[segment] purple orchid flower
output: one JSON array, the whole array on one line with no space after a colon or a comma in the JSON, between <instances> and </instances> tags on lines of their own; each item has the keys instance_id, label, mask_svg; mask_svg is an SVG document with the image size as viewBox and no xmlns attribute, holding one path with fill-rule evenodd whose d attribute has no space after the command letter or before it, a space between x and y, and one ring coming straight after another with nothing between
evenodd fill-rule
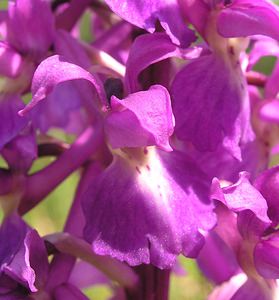
<instances>
[{"instance_id":1,"label":"purple orchid flower","mask_svg":"<svg viewBox=\"0 0 279 300\"><path fill-rule=\"evenodd\" d=\"M51 269L48 262L47 250L43 239L41 239L36 230L30 228L17 214L14 213L6 217L0 228L0 238L1 242L0 253L0 259L1 263L0 272L0 295L1 299L8 299L13 300L22 299L26 300L33 299L53 299L61 300L66 298L76 300L84 300L88 299L75 285L69 282L63 282L55 286L51 286L52 276ZM73 277L77 271L73 271Z\"/></svg>"},{"instance_id":2,"label":"purple orchid flower","mask_svg":"<svg viewBox=\"0 0 279 300\"><path fill-rule=\"evenodd\" d=\"M26 166L18 167L27 171L36 155L36 147L32 146L34 142L34 136L31 132L28 138L28 127L29 118L25 117L23 118L18 115L18 111L22 109L24 105L21 99L21 95L27 91L34 71L36 62L45 56L52 42L54 33L54 20L50 9L48 5L45 1L37 0L28 1L20 0L15 2L9 2L8 10L6 13L5 23L7 29L3 37L5 39L1 43L2 54L0 58L1 73L4 77L1 89L0 112L1 116L0 143L0 151L6 144L8 148L3 150L3 154L7 159L8 164L18 164L18 162L11 163L12 156L16 156L20 152L26 159ZM31 147L27 149L24 143L15 142L15 139L22 140L19 135L26 136L25 140ZM44 12L42 18L39 12ZM13 147L15 150L13 154ZM27 142L29 138L30 142Z\"/></svg>"},{"instance_id":3,"label":"purple orchid flower","mask_svg":"<svg viewBox=\"0 0 279 300\"><path fill-rule=\"evenodd\" d=\"M11 300L87 299L81 289L97 282L113 287L114 299L131 300L167 300L170 275L179 254L196 259L204 275L216 286L208 299L231 299L272 300L278 298L278 219L277 186L278 166L268 169L269 165L278 163L273 156L278 146L278 61L269 75L258 73L254 67L264 55L278 57L279 13L278 7L265 0L193 0L115 1L73 0L69 1L18 0L9 2L7 11L0 12L0 152L7 165L0 169L0 193L5 215L0 231L0 298ZM42 201L56 187L79 168L80 180L62 233L53 233L42 238L20 218ZM79 30L87 16L93 21L92 39L89 44L82 40ZM37 155L57 157L49 165L34 173L30 168ZM61 142L50 135L53 128L75 135L72 143ZM25 107L22 101L31 91L32 99ZM85 262L96 268L89 271ZM48 262L48 254L54 255Z\"/></svg>"},{"instance_id":4,"label":"purple orchid flower","mask_svg":"<svg viewBox=\"0 0 279 300\"><path fill-rule=\"evenodd\" d=\"M216 251L221 251L221 255L226 258L234 253L241 268L242 273L233 259L226 260L227 265L219 265L222 269L211 266L202 258L201 266L205 273L218 284L224 283L213 292L209 299L242 299L249 295L250 299L273 299L278 293L278 286L274 279L278 277L277 269L278 267L276 259L272 259L275 254L276 248L276 233L269 234L275 229L273 224L277 224L276 219L277 215L273 191L268 190L266 184L271 184L276 177L277 170L275 170L265 172L257 178L253 187L248 180L247 174L241 174L239 181L235 184L222 188L217 179L213 179L211 197L223 203L222 206L217 205L218 224L214 233L218 238L208 242L214 247L220 243L220 236L226 244L228 248L213 248L212 255L217 255ZM230 228L223 226L229 222ZM236 281L238 277L242 280ZM255 291L251 293L250 288ZM224 273L220 273L221 269Z\"/></svg>"},{"instance_id":5,"label":"purple orchid flower","mask_svg":"<svg viewBox=\"0 0 279 300\"><path fill-rule=\"evenodd\" d=\"M1 264L0 295L6 299L24 299L28 299L28 294L38 292L45 284L47 279L48 263L46 250L43 242L36 231L29 228L23 220L17 215L13 214L5 219L0 230L1 247L0 254Z\"/></svg>"},{"instance_id":6,"label":"purple orchid flower","mask_svg":"<svg viewBox=\"0 0 279 300\"><path fill-rule=\"evenodd\" d=\"M257 74L259 84L263 87L263 94L255 87L250 86L249 89L252 111L252 123L256 134L259 140L261 140L267 154L267 157L277 152L278 144L277 124L278 122L278 104L277 95L278 89L277 85L278 73L278 67L276 63L270 76L266 76L261 74ZM262 57L269 56L273 56L277 58L279 53L278 42L268 38L260 36L255 41L249 57L249 63L248 67L250 71Z\"/></svg>"},{"instance_id":7,"label":"purple orchid flower","mask_svg":"<svg viewBox=\"0 0 279 300\"><path fill-rule=\"evenodd\" d=\"M120 3L116 1L106 0L106 2L114 12L127 21L131 23L152 33L155 31L155 24L158 19L160 23L170 37L174 43L180 45L185 48L189 46L191 42L195 41L195 36L193 32L185 26L182 16L180 12L178 4L176 0L167 1L163 0L159 0L153 1L146 5L146 2L142 1L126 0Z\"/></svg>"},{"instance_id":8,"label":"purple orchid flower","mask_svg":"<svg viewBox=\"0 0 279 300\"><path fill-rule=\"evenodd\" d=\"M211 205L207 198L207 177L195 167L195 163L176 152L172 154L165 154L151 146L155 145L164 150L170 151L169 138L172 134L174 123L170 103L169 95L166 89L158 85L152 86L149 90L131 94L122 101L113 96L110 101L110 108L102 118L105 133L109 144L112 149L113 161L91 185L83 200L87 224L85 228L86 239L93 243L93 249L97 254L110 255L133 265L150 262L162 268L170 267L174 264L176 255L182 252L189 256L195 256L202 245L203 237L202 231L207 231L214 225L214 216ZM32 88L34 93L33 100L26 109L30 109L34 105L45 98L46 93L50 91L58 82L81 78L88 80L97 88L100 99L104 98L102 88L92 76L76 65L61 61L56 57L52 57L41 64L35 74ZM134 230L139 230L133 244L126 248L125 242L115 244L117 240L122 240L121 236L131 236L130 244L134 234L131 225L132 219L116 226L124 213L116 203L123 201L123 210L127 200L121 200L124 188L131 190L130 201L130 207L126 214L134 214L137 210L141 209L142 218L146 219L147 225L141 229L142 225L138 224ZM108 213L107 219L111 219L110 223L105 224L100 216L91 217L102 210ZM168 161L180 161L182 168L174 169ZM183 225L183 213L188 215L187 211L191 211L187 224ZM164 224L161 220L162 215L167 215L170 209L171 214ZM118 173L124 174L111 186L112 180ZM165 228L165 232L162 238L158 236L161 226ZM181 186L180 180L183 176L189 179ZM111 190L105 186L110 186L115 196L111 198ZM138 195L132 192L136 187L139 191ZM197 224L197 216L203 216ZM119 230L111 232L111 226ZM172 233L176 231L176 236L173 240ZM53 69L52 61L56 62ZM102 231L103 238L99 238ZM135 137L131 140L131 134Z\"/></svg>"}]
</instances>

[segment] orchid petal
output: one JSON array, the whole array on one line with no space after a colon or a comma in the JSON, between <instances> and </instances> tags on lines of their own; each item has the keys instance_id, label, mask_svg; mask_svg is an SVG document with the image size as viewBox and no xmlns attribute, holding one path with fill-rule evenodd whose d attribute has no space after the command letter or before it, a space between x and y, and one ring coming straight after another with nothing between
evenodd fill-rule
<instances>
[{"instance_id":1,"label":"orchid petal","mask_svg":"<svg viewBox=\"0 0 279 300\"><path fill-rule=\"evenodd\" d=\"M192 142L197 149L201 151L215 151L221 145L230 151L232 155L241 161L240 144L246 133L250 129L248 98L241 72L235 64L235 66L226 64L222 59L213 54L196 59L185 66L176 76L171 89L171 93L173 100L173 109L176 122L175 131L179 139Z\"/></svg>"},{"instance_id":2,"label":"orchid petal","mask_svg":"<svg viewBox=\"0 0 279 300\"><path fill-rule=\"evenodd\" d=\"M18 116L18 111L24 107L22 100L16 95L8 95L1 99L0 100L0 118L1 122L0 129L0 150L8 143L19 134L19 133L27 124L28 120L26 117L22 117Z\"/></svg>"},{"instance_id":3,"label":"orchid petal","mask_svg":"<svg viewBox=\"0 0 279 300\"><path fill-rule=\"evenodd\" d=\"M112 110L106 119L105 124L105 129L110 143L113 148L128 147L141 147L145 146L156 145L167 151L171 151L171 148L169 144L169 138L172 134L174 125L170 97L168 91L163 87L158 85L154 85L147 91L138 92L130 95L127 98L120 100L114 96L111 99Z\"/></svg>"},{"instance_id":4,"label":"orchid petal","mask_svg":"<svg viewBox=\"0 0 279 300\"><path fill-rule=\"evenodd\" d=\"M181 45L183 47L188 47L190 43L194 41L195 37L192 31L188 29L183 20L180 11L179 7L176 0L156 0L151 2L147 2L143 0L126 0L121 2L112 0L106 0L106 2L114 12L127 21L141 28L145 29L151 33L155 32L155 24L158 19L162 26L175 44Z\"/></svg>"},{"instance_id":5,"label":"orchid petal","mask_svg":"<svg viewBox=\"0 0 279 300\"><path fill-rule=\"evenodd\" d=\"M83 207L87 222L84 233L87 240L92 243L93 251L101 255L110 255L133 266L145 263L150 263L160 268L169 268L175 263L177 254L182 253L187 256L193 257L197 255L204 241L203 233L207 231L214 226L215 220L211 205L207 198L207 183L206 176L188 159L179 153L171 152L158 152L151 147L144 150L131 150L126 153L122 152L121 156L115 156L113 163L95 179L88 190L83 196Z\"/></svg>"},{"instance_id":6,"label":"orchid petal","mask_svg":"<svg viewBox=\"0 0 279 300\"><path fill-rule=\"evenodd\" d=\"M9 77L14 77L18 76L22 66L22 58L19 53L15 51L10 47L3 43L0 43L0 75L6 76Z\"/></svg>"},{"instance_id":7,"label":"orchid petal","mask_svg":"<svg viewBox=\"0 0 279 300\"><path fill-rule=\"evenodd\" d=\"M205 275L208 278L216 284L220 284L228 280L239 271L239 267L234 254L231 250L217 234L213 231L214 232L210 232L206 238L205 244L199 254L197 258L198 265Z\"/></svg>"},{"instance_id":8,"label":"orchid petal","mask_svg":"<svg viewBox=\"0 0 279 300\"><path fill-rule=\"evenodd\" d=\"M126 67L125 81L128 93L135 92L139 90L139 86L137 78L139 73L152 64L166 59L171 57L188 58L196 58L200 53L200 49L196 48L185 50L182 49L173 44L169 38L165 33L155 33L151 35L149 34L142 35L137 38L133 44L130 51Z\"/></svg>"},{"instance_id":9,"label":"orchid petal","mask_svg":"<svg viewBox=\"0 0 279 300\"><path fill-rule=\"evenodd\" d=\"M277 40L279 40L279 11L277 7L269 1L261 0L234 0L232 4L224 8L221 12L218 18L217 23L217 27L220 34L225 37L243 37L260 34L268 36Z\"/></svg>"},{"instance_id":10,"label":"orchid petal","mask_svg":"<svg viewBox=\"0 0 279 300\"><path fill-rule=\"evenodd\" d=\"M279 167L277 166L272 168L265 171L258 176L254 183L254 185L260 192L266 200L266 201L268 205L268 214L271 220L274 222L275 226L278 224L279 220L279 207L278 203L279 203L278 191L279 173Z\"/></svg>"},{"instance_id":11,"label":"orchid petal","mask_svg":"<svg viewBox=\"0 0 279 300\"><path fill-rule=\"evenodd\" d=\"M38 287L42 286L46 280L48 264L46 249L43 242L35 230L31 230L19 216L15 215L10 215L4 222L1 227L0 236L2 246L0 251L1 261L1 271L33 292L36 292ZM7 242L6 246L3 245Z\"/></svg>"},{"instance_id":12,"label":"orchid petal","mask_svg":"<svg viewBox=\"0 0 279 300\"><path fill-rule=\"evenodd\" d=\"M63 300L67 299L68 300L89 300L89 298L84 295L78 288L71 284L68 283L61 285L54 289L54 296L56 300Z\"/></svg>"},{"instance_id":13,"label":"orchid petal","mask_svg":"<svg viewBox=\"0 0 279 300\"><path fill-rule=\"evenodd\" d=\"M16 172L20 171L26 174L33 162L33 160L37 158L37 148L35 132L28 126L23 130L10 142L4 147L2 151L2 155L8 164L11 170L16 171Z\"/></svg>"},{"instance_id":14,"label":"orchid petal","mask_svg":"<svg viewBox=\"0 0 279 300\"><path fill-rule=\"evenodd\" d=\"M268 78L265 88L265 97L268 98L277 98L279 91L278 85L279 69L279 62L277 58L277 61L275 65L271 75Z\"/></svg>"},{"instance_id":15,"label":"orchid petal","mask_svg":"<svg viewBox=\"0 0 279 300\"><path fill-rule=\"evenodd\" d=\"M29 54L34 55L37 60L39 58L47 52L53 41L54 35L54 18L47 2L42 0L18 0L14 2L9 0L8 15L7 40L13 47L23 54Z\"/></svg>"},{"instance_id":16,"label":"orchid petal","mask_svg":"<svg viewBox=\"0 0 279 300\"><path fill-rule=\"evenodd\" d=\"M79 79L84 79L90 82L94 87L98 95L103 103L106 103L106 98L102 83L98 77L88 72L79 66L67 61L62 57L58 55L55 55L48 58L41 63L37 69L34 75L31 89L33 96L32 100L20 113L23 115L32 109L37 103L46 98L46 96L52 92L55 86L62 82Z\"/></svg>"},{"instance_id":17,"label":"orchid petal","mask_svg":"<svg viewBox=\"0 0 279 300\"><path fill-rule=\"evenodd\" d=\"M221 188L219 180L216 178L213 179L211 193L211 198L220 201L231 210L237 213L242 212L246 210L250 210L258 219L265 223L269 224L270 220L267 214L267 209L268 209L266 201L259 191L255 188L252 185L249 181L249 174L246 172L241 172L239 175L239 179L236 183L226 187Z\"/></svg>"}]
</instances>

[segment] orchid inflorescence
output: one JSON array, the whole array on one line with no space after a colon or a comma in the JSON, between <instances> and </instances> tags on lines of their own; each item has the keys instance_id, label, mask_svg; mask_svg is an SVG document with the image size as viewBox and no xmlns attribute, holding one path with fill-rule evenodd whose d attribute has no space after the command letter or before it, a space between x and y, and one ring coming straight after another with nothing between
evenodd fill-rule
<instances>
[{"instance_id":1,"label":"orchid inflorescence","mask_svg":"<svg viewBox=\"0 0 279 300\"><path fill-rule=\"evenodd\" d=\"M279 148L279 61L279 7L267 0L104 0L11 0L0 15L0 153L5 166L0 168L0 201L4 214L0 232L0 300L76 300L88 299L82 288L102 282L113 290L113 300L169 300L169 281L171 272L179 273L179 256L194 259L212 287L208 300L264 300L279 299L279 169L277 156ZM63 232L55 232L42 237L23 217L45 199L56 187L78 169L79 180ZM34 173L30 167L43 156L55 157L50 163ZM275 62L269 73L257 66L265 56L274 56ZM70 142L65 142L53 135L53 128L72 137ZM87 28L80 29L85 14L89 20ZM82 30L91 33L87 41L82 37Z\"/></svg>"}]
</instances>

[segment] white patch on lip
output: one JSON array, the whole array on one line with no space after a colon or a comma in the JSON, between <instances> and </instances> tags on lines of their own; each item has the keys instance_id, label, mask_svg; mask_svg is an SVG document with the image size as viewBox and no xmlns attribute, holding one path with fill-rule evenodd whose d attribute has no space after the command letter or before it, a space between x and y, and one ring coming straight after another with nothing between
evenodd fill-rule
<instances>
[{"instance_id":1,"label":"white patch on lip","mask_svg":"<svg viewBox=\"0 0 279 300\"><path fill-rule=\"evenodd\" d=\"M136 180L138 184L142 191L150 192L158 205L158 207L164 206L167 212L171 212L171 204L170 202L172 195L171 183L169 182L170 178L166 178L166 171L162 165L159 155L157 153L155 145L150 147L140 148L124 148L117 150L113 150L113 152L125 159L136 174Z\"/></svg>"},{"instance_id":2,"label":"white patch on lip","mask_svg":"<svg viewBox=\"0 0 279 300\"><path fill-rule=\"evenodd\" d=\"M217 286L209 296L208 299L209 300L231 299L231 298L236 292L247 280L248 279L245 273L238 273L240 274L235 275L229 280L225 282L219 286Z\"/></svg>"},{"instance_id":3,"label":"white patch on lip","mask_svg":"<svg viewBox=\"0 0 279 300\"><path fill-rule=\"evenodd\" d=\"M149 190L155 197L154 198L159 206L164 205L168 212L172 211L171 210L169 199L170 197L170 192L171 190L168 181L165 177L165 171L158 156L156 152L156 147L148 147L147 150L148 151L145 155L144 164L139 165L135 166L138 173L138 180L139 184L143 186Z\"/></svg>"}]
</instances>

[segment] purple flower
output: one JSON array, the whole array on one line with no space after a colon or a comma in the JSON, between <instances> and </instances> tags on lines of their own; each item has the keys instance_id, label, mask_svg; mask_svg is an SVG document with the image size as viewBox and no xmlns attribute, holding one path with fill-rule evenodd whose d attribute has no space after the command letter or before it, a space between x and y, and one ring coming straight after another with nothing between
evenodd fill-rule
<instances>
[{"instance_id":1,"label":"purple flower","mask_svg":"<svg viewBox=\"0 0 279 300\"><path fill-rule=\"evenodd\" d=\"M128 93L139 91L140 89L138 81L138 77L141 72L148 67L153 64L169 58L174 57L188 59L192 59L198 57L201 51L201 49L197 47L195 48L182 49L171 42L170 38L164 33L155 33L151 34L145 34L138 37L134 42L131 48L128 58L126 66L125 80L125 84ZM158 72L156 75L156 81L161 74Z\"/></svg>"},{"instance_id":2,"label":"purple flower","mask_svg":"<svg viewBox=\"0 0 279 300\"><path fill-rule=\"evenodd\" d=\"M25 106L22 101L18 96L7 96L0 100L0 116L1 122L6 125L0 127L0 149L14 138L27 124L28 120L26 117L22 118L16 113Z\"/></svg>"},{"instance_id":3,"label":"purple flower","mask_svg":"<svg viewBox=\"0 0 279 300\"><path fill-rule=\"evenodd\" d=\"M121 100L112 95L110 102L111 111L106 118L104 124L109 143L115 150L117 148L130 147L134 148L155 145L167 151L173 150L169 144L169 137L173 134L174 121L172 113L170 97L168 91L160 85L154 85L147 91L138 92L130 95L126 98ZM134 138L131 140L131 135Z\"/></svg>"},{"instance_id":4,"label":"purple flower","mask_svg":"<svg viewBox=\"0 0 279 300\"><path fill-rule=\"evenodd\" d=\"M223 9L220 12L217 23L218 32L225 37L244 37L253 35L260 34L268 36L277 40L279 39L279 32L278 28L279 22L279 12L278 8L274 4L269 1L263 0L257 0L253 1L249 0L234 0L228 5ZM231 26L232 22L236 26Z\"/></svg>"},{"instance_id":5,"label":"purple flower","mask_svg":"<svg viewBox=\"0 0 279 300\"><path fill-rule=\"evenodd\" d=\"M20 152L23 159L27 159L24 169L28 169L36 155L36 149L32 150L27 150L23 144L19 143L15 146L16 150L13 152L12 140L16 138L19 134L25 135L27 131L27 126L29 118L25 117L23 118L18 115L18 111L22 109L24 105L21 99L21 94L27 91L34 71L36 62L46 55L53 41L54 33L54 22L49 5L45 1L37 0L27 1L23 0L19 0L14 2L9 2L7 14L5 14L4 23L6 26L6 30L3 35L4 40L1 42L0 69L0 73L5 77L2 79L0 106L1 121L0 138L0 150L9 143L9 150L5 150L4 156L9 156L8 163L11 164L11 156L16 156ZM25 129L25 133L21 132Z\"/></svg>"},{"instance_id":6,"label":"purple flower","mask_svg":"<svg viewBox=\"0 0 279 300\"><path fill-rule=\"evenodd\" d=\"M54 35L54 19L48 3L42 0L33 0L29 1L23 0L18 0L14 2L9 2L7 24L7 31L6 42L24 56L27 55L31 56L34 60L38 59L45 55L53 41Z\"/></svg>"},{"instance_id":7,"label":"purple flower","mask_svg":"<svg viewBox=\"0 0 279 300\"><path fill-rule=\"evenodd\" d=\"M265 184L269 183L273 175L268 171L260 176L255 182L255 187L251 185L247 178L247 174L241 174L239 180L236 184L221 188L219 182L215 179L212 185L211 197L222 202L225 206L217 206L218 224L215 231L231 249L234 252L240 266L247 276L244 280L235 285L232 276L231 280L219 287L212 293L212 299L241 299L248 296L252 299L273 299L272 295L278 293L278 288L276 282L268 279L278 278L278 264L275 255L277 248L277 237L276 233L269 235L273 230L271 222L267 214L275 221L273 216L277 216L272 206L272 202L274 198L270 192L264 193L266 186ZM209 276L215 278L218 273L211 268L205 261L202 267ZM224 248L222 256L228 251ZM225 224L230 224L230 228L226 228ZM226 280L226 277L222 277L222 281ZM232 214L233 210L237 215ZM252 288L255 292L251 293ZM268 196L266 199L262 196ZM235 278L240 275L235 275Z\"/></svg>"},{"instance_id":8,"label":"purple flower","mask_svg":"<svg viewBox=\"0 0 279 300\"><path fill-rule=\"evenodd\" d=\"M109 255L128 262L131 266L143 263L151 263L160 268L168 268L174 264L176 255L180 253L192 257L196 256L203 243L203 232L208 231L214 224L214 216L211 205L207 198L206 176L198 169L192 161L186 158L178 152L166 153L150 148L145 149L120 150L119 154L114 156L112 164L99 175L92 183L89 189L84 196L84 210L87 221L85 229L85 237L93 243L93 249L97 254Z\"/></svg>"},{"instance_id":9,"label":"purple flower","mask_svg":"<svg viewBox=\"0 0 279 300\"><path fill-rule=\"evenodd\" d=\"M222 58L213 53L195 60L184 67L176 76L171 89L174 102L174 113L176 120L176 126L175 131L178 138L184 140L192 142L197 149L201 151L215 151L219 145L229 150L232 155L241 161L241 155L240 144L253 139L253 133L251 132L249 120L249 106L248 97L245 87L245 83L237 62L232 60L228 63Z\"/></svg>"},{"instance_id":10,"label":"purple flower","mask_svg":"<svg viewBox=\"0 0 279 300\"><path fill-rule=\"evenodd\" d=\"M155 24L158 19L160 23L175 44L178 44L185 48L189 46L189 44L195 40L195 36L193 32L186 27L180 12L178 4L176 0L167 1L163 0L155 0L148 3L142 0L138 1L131 0L127 0L120 2L110 0L106 0L106 2L111 8L114 12L124 19L131 23L152 33L155 31Z\"/></svg>"},{"instance_id":11,"label":"purple flower","mask_svg":"<svg viewBox=\"0 0 279 300\"><path fill-rule=\"evenodd\" d=\"M11 299L17 299L18 296L26 294L26 300L28 293L34 293L41 289L45 284L47 279L48 265L47 253L43 242L36 231L28 227L24 221L17 215L11 215L5 219L0 229L0 238L1 242L0 253L1 268L0 275L0 294L5 295L10 295Z\"/></svg>"},{"instance_id":12,"label":"purple flower","mask_svg":"<svg viewBox=\"0 0 279 300\"><path fill-rule=\"evenodd\" d=\"M33 162L37 157L37 147L35 133L32 127L27 125L18 135L7 144L5 146L1 152L2 156L6 161L9 167L12 172L18 172L27 173Z\"/></svg>"},{"instance_id":13,"label":"purple flower","mask_svg":"<svg viewBox=\"0 0 279 300\"><path fill-rule=\"evenodd\" d=\"M122 100L111 97L109 110L105 112L101 120L109 143L112 148L113 160L111 164L93 180L83 199L84 210L87 222L85 230L86 239L92 242L94 251L98 254L109 255L125 261L132 265L137 265L143 263L151 263L161 268L171 267L174 263L176 255L183 253L188 256L196 256L203 242L203 233L211 229L214 224L215 220L211 204L207 197L209 180L191 160L178 152L170 153L165 153L153 147L146 147L155 145L170 152L169 138L172 134L174 123L170 103L170 98L166 89L161 86L152 86L148 91L143 91L132 94ZM97 90L101 100L104 100L102 87L92 75L76 65L63 61L55 56L48 59L41 64L35 74L32 88L34 95L32 102L26 109L30 109L40 101L44 99L57 83L73 79L85 79L93 84ZM136 214L146 223L136 222L127 216ZM129 245L122 239L129 236ZM171 166L179 161L180 168ZM104 220L111 220L107 224Z\"/></svg>"},{"instance_id":14,"label":"purple flower","mask_svg":"<svg viewBox=\"0 0 279 300\"><path fill-rule=\"evenodd\" d=\"M0 240L1 244L0 249L0 298L10 300L25 299L23 300L36 299L51 299L53 294L57 300L68 299L74 299L85 300L89 298L84 296L78 288L71 283L67 282L51 287L50 283L52 279L48 261L48 257L44 241L41 239L36 230L32 229L16 214L12 214L5 219L0 228Z\"/></svg>"},{"instance_id":15,"label":"purple flower","mask_svg":"<svg viewBox=\"0 0 279 300\"><path fill-rule=\"evenodd\" d=\"M273 299L279 294L277 279L279 275L278 200L278 166L267 170L278 147L278 86L279 66L276 62L270 76L256 71L260 58L271 55L278 59L279 23L279 9L270 2L263 0L198 0L110 1L75 0L69 1L18 0L9 2L7 11L0 12L0 76L0 154L8 165L0 170L0 195L4 197L4 218L0 231L0 298L12 300L49 299L88 299L79 289L99 281L114 287L109 280L116 282L115 299L168 299L168 280L179 254L196 259L204 274L216 286L208 299ZM36 230L28 226L21 217L39 203L57 186L79 168L80 180L62 233L56 233L40 238ZM90 44L84 41L79 33L81 17L87 7L93 34ZM53 155L57 158L43 169L33 173L29 169L37 156ZM65 144L50 137L52 127L75 135L74 142ZM103 274L87 272L84 261L98 268ZM32 99L24 108L24 102L31 91Z\"/></svg>"}]
</instances>

